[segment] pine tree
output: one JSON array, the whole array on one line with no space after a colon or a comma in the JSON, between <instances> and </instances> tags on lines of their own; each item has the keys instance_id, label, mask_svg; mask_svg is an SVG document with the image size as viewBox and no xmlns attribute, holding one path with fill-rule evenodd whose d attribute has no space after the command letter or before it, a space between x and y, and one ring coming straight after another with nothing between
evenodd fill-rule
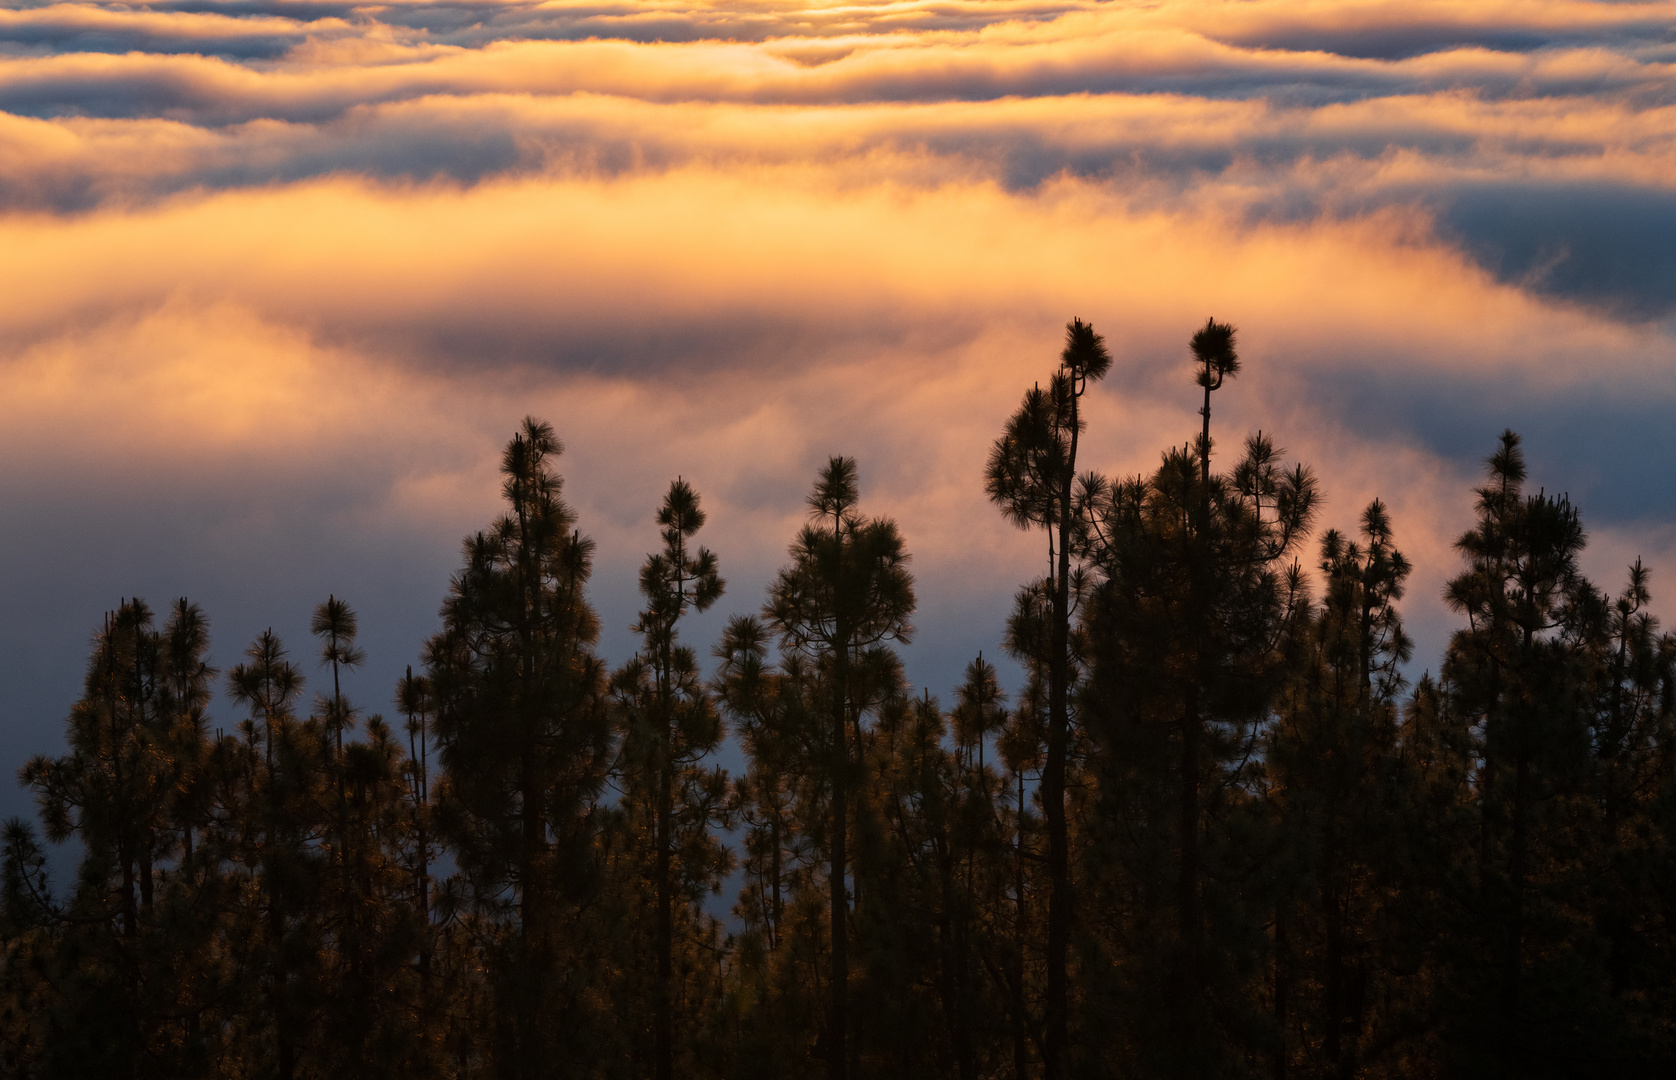
<instances>
[{"instance_id":1,"label":"pine tree","mask_svg":"<svg viewBox=\"0 0 1676 1080\"><path fill-rule=\"evenodd\" d=\"M722 707L735 722L749 764L746 774L735 782L734 802L744 827L742 850L747 876L736 912L751 930L760 934L770 954L778 949L791 867L803 847L797 828L799 816L793 807L797 775L805 770L809 737L808 703L798 662L789 675L768 666L768 630L752 616L735 616L729 621L714 652L720 662L714 686Z\"/></svg>"},{"instance_id":2,"label":"pine tree","mask_svg":"<svg viewBox=\"0 0 1676 1080\"><path fill-rule=\"evenodd\" d=\"M1469 565L1447 587L1449 606L1469 617L1469 628L1454 635L1445 668L1459 714L1478 722L1480 760L1475 784L1480 817L1479 862L1481 902L1490 921L1485 931L1502 939L1491 946L1496 982L1495 1055L1521 1059L1529 1050L1525 995L1529 884L1544 822L1533 820L1555 796L1575 791L1574 765L1586 759L1586 728L1577 697L1566 685L1576 675L1569 643L1580 608L1573 602L1588 588L1576 568L1586 538L1578 514L1566 498L1524 494L1525 466L1519 436L1508 430L1488 463L1489 482L1478 490L1478 523L1456 543Z\"/></svg>"},{"instance_id":3,"label":"pine tree","mask_svg":"<svg viewBox=\"0 0 1676 1080\"><path fill-rule=\"evenodd\" d=\"M729 996L734 1023L731 1076L771 1079L805 1067L822 1026L820 941L830 936L821 915L829 901L818 869L827 803L819 791L832 701L813 664L797 652L788 653L775 666L768 663L770 631L751 615L731 618L713 654L720 661L713 685L718 699L740 737L749 765L734 787L732 814L744 829L740 844L744 880L734 911L744 927L732 940Z\"/></svg>"},{"instance_id":4,"label":"pine tree","mask_svg":"<svg viewBox=\"0 0 1676 1080\"><path fill-rule=\"evenodd\" d=\"M689 542L706 521L696 492L682 479L673 482L657 515L664 550L648 557L640 572L640 587L647 604L633 628L642 635L642 651L612 678L612 691L623 726L621 761L630 816L650 818L652 892L654 897L656 979L652 996L653 1073L657 1080L669 1080L675 1072L676 897L716 890L730 860L708 831L721 813L727 786L725 774L703 769L699 763L715 751L724 733L719 717L692 650L678 643L677 624L687 611L706 611L725 591L714 554L704 547L692 550Z\"/></svg>"},{"instance_id":5,"label":"pine tree","mask_svg":"<svg viewBox=\"0 0 1676 1080\"><path fill-rule=\"evenodd\" d=\"M956 867L962 886L958 895L951 897L949 920L956 934L952 974L954 1022L951 1026L958 1074L962 1080L974 1080L978 1074L984 961L1003 945L996 931L1001 880L994 857L1001 849L1001 822L995 806L1001 783L985 759L988 741L1002 730L1008 715L995 668L979 654L967 667L951 715L955 749L957 829L953 835L956 859L963 855L964 866Z\"/></svg>"},{"instance_id":6,"label":"pine tree","mask_svg":"<svg viewBox=\"0 0 1676 1080\"><path fill-rule=\"evenodd\" d=\"M1378 925L1384 916L1383 848L1393 826L1387 797L1396 751L1402 669L1413 652L1396 607L1411 567L1394 545L1385 505L1375 499L1363 512L1360 539L1348 540L1332 529L1322 539L1319 567L1326 588L1322 604L1294 622L1296 655L1267 740L1264 775L1281 850L1274 918L1275 1077L1284 1077L1296 1041L1308 1074L1348 1078L1360 1072L1366 1050L1380 1042L1372 1032L1374 999L1393 996L1385 974ZM1302 1033L1289 1041L1288 1028Z\"/></svg>"},{"instance_id":7,"label":"pine tree","mask_svg":"<svg viewBox=\"0 0 1676 1080\"><path fill-rule=\"evenodd\" d=\"M1286 668L1279 644L1305 604L1302 570L1286 561L1305 534L1315 508L1316 480L1302 465L1283 471L1273 442L1259 434L1247 440L1244 456L1226 476L1210 472L1210 394L1238 369L1232 327L1210 321L1191 340L1198 383L1205 389L1204 424L1196 450L1171 450L1154 476L1116 484L1088 483L1099 577L1085 628L1090 670L1081 703L1098 761L1100 840L1090 845L1106 859L1112 844L1126 845L1130 889L1139 894L1137 918L1107 923L1122 928L1115 961L1131 968L1125 1009L1144 1069L1186 1077L1217 1072L1226 1049L1206 995L1214 983L1221 999L1242 951L1251 947L1240 916L1219 895L1207 906L1206 881L1228 881L1253 873L1248 848L1228 840L1255 820L1246 808L1253 751ZM1115 904L1115 867L1107 866L1102 903ZM1157 978L1162 995L1129 997Z\"/></svg>"},{"instance_id":8,"label":"pine tree","mask_svg":"<svg viewBox=\"0 0 1676 1080\"><path fill-rule=\"evenodd\" d=\"M763 614L779 635L782 648L803 654L822 668L828 684L830 706L826 774L830 804L829 856L830 978L827 1034L824 1049L829 1077L841 1080L848 1074L848 910L846 837L849 817L848 796L857 783L850 727L860 728L862 716L852 682L853 670L871 646L910 639L914 596L903 541L893 521L886 519L863 520L855 510L858 493L855 459L834 456L820 474L807 501L813 523L806 525L790 549L792 562L777 575Z\"/></svg>"},{"instance_id":9,"label":"pine tree","mask_svg":"<svg viewBox=\"0 0 1676 1080\"><path fill-rule=\"evenodd\" d=\"M855 894L851 948L856 968L852 1030L863 1075L885 1077L958 1075L975 1060L968 991L971 973L970 922L962 874L966 867L961 815L962 786L953 755L945 745L947 719L937 700L929 695L911 699L896 685L898 673L884 670L887 693L877 708L875 724L865 734L865 782L857 793L851 848Z\"/></svg>"},{"instance_id":10,"label":"pine tree","mask_svg":"<svg viewBox=\"0 0 1676 1080\"><path fill-rule=\"evenodd\" d=\"M1658 1061L1676 1059L1676 994L1663 976L1676 956L1676 940L1670 920L1656 917L1676 881L1667 838L1676 822L1676 756L1672 752L1673 719L1676 715L1676 635L1661 631L1650 611L1650 573L1639 558L1629 568L1625 587L1614 601L1601 596L1603 612L1584 646L1589 650L1591 732L1596 761L1592 800L1596 812L1585 870L1590 880L1588 907L1602 940L1604 993L1612 1000L1603 1021L1612 1028L1613 1066L1625 1074L1656 1071Z\"/></svg>"},{"instance_id":11,"label":"pine tree","mask_svg":"<svg viewBox=\"0 0 1676 1080\"><path fill-rule=\"evenodd\" d=\"M1033 1014L1031 999L1032 979L1031 942L1042 937L1034 931L1039 906L1031 901L1040 891L1036 869L1040 864L1040 818L1030 808L1026 790L1038 790L1043 758L1048 696L1042 663L1027 661L1027 682L997 739L997 748L1005 769L1001 793L1007 866L1005 891L1010 899L1011 911L996 916L998 938L1004 933L1006 943L996 942L996 962L1004 992L1013 1080L1027 1080L1030 1072ZM1041 653L1010 631L1006 644L1011 654L1027 658Z\"/></svg>"},{"instance_id":12,"label":"pine tree","mask_svg":"<svg viewBox=\"0 0 1676 1080\"><path fill-rule=\"evenodd\" d=\"M244 652L248 660L229 670L228 681L234 699L249 708L251 718L240 726L248 749L262 748L249 762L247 797L250 816L243 859L246 866L259 867L257 879L265 925L267 999L274 1035L274 1065L280 1080L292 1080L296 1073L299 1044L303 1041L303 1009L296 983L298 957L317 955L315 949L299 942L310 934L303 905L317 882L306 830L311 816L295 812L311 793L308 788L313 776L304 732L298 731L293 706L304 685L301 671L289 661L280 639L269 629Z\"/></svg>"},{"instance_id":13,"label":"pine tree","mask_svg":"<svg viewBox=\"0 0 1676 1080\"><path fill-rule=\"evenodd\" d=\"M1065 810L1067 764L1071 735L1072 663L1070 653L1074 559L1086 553L1086 519L1076 486L1078 443L1085 424L1080 407L1089 383L1103 377L1112 363L1101 336L1078 318L1067 325L1065 346L1047 392L1038 386L1029 391L992 450L986 473L986 490L1008 518L1022 528L1044 527L1049 533L1049 573L1045 587L1052 606L1047 663L1049 698L1046 757L1041 777L1041 795L1047 827L1049 876L1045 1059L1047 1080L1059 1080L1066 1075L1069 1003L1068 956L1073 914L1069 838Z\"/></svg>"},{"instance_id":14,"label":"pine tree","mask_svg":"<svg viewBox=\"0 0 1676 1080\"><path fill-rule=\"evenodd\" d=\"M173 606L165 631L157 632L149 606L134 598L109 615L95 641L84 695L72 711L67 731L71 753L56 760L38 757L24 767L20 779L36 791L50 840L79 839L84 855L70 903L61 907L46 890L44 875L32 869L33 834L20 826L12 838L14 910L35 927L29 948L56 992L45 1018L55 1031L46 1058L52 1071L69 1072L103 1061L114 1075L168 1075L203 1049L188 1010L214 993L215 976L204 962L214 940L179 924L182 906L203 900L194 886L193 835L202 822L203 707L214 672L202 659L207 644L202 613L184 599Z\"/></svg>"},{"instance_id":15,"label":"pine tree","mask_svg":"<svg viewBox=\"0 0 1676 1080\"><path fill-rule=\"evenodd\" d=\"M316 712L330 741L330 809L322 807L331 823L329 844L337 878L329 912L323 912L327 930L336 939L335 960L339 967L329 982L342 990L322 1016L333 1033L327 1039L333 1050L333 1059L363 1075L369 1067L362 1042L376 1027L371 971L367 971L369 955L368 897L363 886L369 855L367 835L351 836L349 801L349 756L345 754L344 731L354 726L357 711L342 694L341 674L362 665L366 656L354 643L358 633L357 617L348 604L332 595L313 610L309 630L320 642L320 665L331 670L331 695L317 695Z\"/></svg>"},{"instance_id":16,"label":"pine tree","mask_svg":"<svg viewBox=\"0 0 1676 1080\"><path fill-rule=\"evenodd\" d=\"M406 776L408 801L410 806L412 845L408 854L409 867L413 877L412 904L423 929L418 959L423 1004L429 1007L432 952L431 931L431 871L433 854L432 823L434 807L431 791L430 751L431 735L430 724L434 717L435 705L428 678L414 675L410 665L397 687L394 704L404 717L408 744Z\"/></svg>"},{"instance_id":17,"label":"pine tree","mask_svg":"<svg viewBox=\"0 0 1676 1080\"><path fill-rule=\"evenodd\" d=\"M466 540L464 565L443 608L444 629L427 645L427 672L436 701L435 735L447 776L440 812L473 905L505 933L506 953L494 961L500 1026L494 1034L496 1065L505 1075L522 1078L550 1075L577 1067L587 1039L580 980L560 977L581 941L564 935L563 905L575 905L591 889L596 803L605 776L611 739L603 666L592 652L599 622L584 596L594 545L574 529L575 515L561 497L562 480L549 464L563 449L549 425L528 418L506 448L501 467L508 510L490 529Z\"/></svg>"},{"instance_id":18,"label":"pine tree","mask_svg":"<svg viewBox=\"0 0 1676 1080\"><path fill-rule=\"evenodd\" d=\"M1567 498L1529 493L1518 436L1502 435L1446 597L1463 618L1439 669L1403 692L1411 648L1397 609L1409 571L1383 503L1368 505L1356 534L1321 537L1315 591L1294 558L1314 515L1315 481L1259 432L1224 471L1212 470L1211 398L1239 368L1233 328L1209 321L1191 340L1202 425L1151 474L1116 482L1075 470L1082 394L1109 362L1094 331L1074 320L1053 385L1028 395L989 459L988 492L1017 523L1049 530L1049 572L1016 593L1004 645L1025 671L1014 709L981 653L944 709L932 693L910 694L894 644L908 639L915 594L895 523L860 515L854 461L831 458L761 616L729 620L708 683L677 629L722 592L696 493L678 479L657 514L664 545L641 569L640 652L609 679L592 650L598 624L584 596L593 551L561 496L552 429L528 419L502 459L507 512L467 544L422 672L396 684L401 729L356 709L338 676L360 662L354 612L334 595L311 622L333 683L301 717L302 674L271 630L252 643L226 684L247 715L232 735L212 726L208 620L183 598L158 620L141 600L125 600L93 637L86 682L66 721L66 752L25 766L47 839L79 844L79 864L55 892L35 827L14 819L0 831L0 1075L40 1078L707 1076L777 1079L824 1060L829 1075L880 1077L1270 1077L1667 1076L1676 1060L1676 640L1653 615L1650 573L1639 560L1613 595L1584 578L1582 517ZM736 824L741 880L731 935L700 906L735 866L723 838ZM727 718L747 757L737 779L710 765Z\"/></svg>"}]
</instances>

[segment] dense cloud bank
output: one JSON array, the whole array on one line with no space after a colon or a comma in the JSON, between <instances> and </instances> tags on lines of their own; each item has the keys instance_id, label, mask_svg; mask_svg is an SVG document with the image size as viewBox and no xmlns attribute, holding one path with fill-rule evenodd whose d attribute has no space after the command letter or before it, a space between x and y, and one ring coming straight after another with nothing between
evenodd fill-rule
<instances>
[{"instance_id":1,"label":"dense cloud bank","mask_svg":"<svg viewBox=\"0 0 1676 1080\"><path fill-rule=\"evenodd\" d=\"M1658 319L1669 313L1672 147L1672 6L1660 4L896 4L865 8L562 4L402 5L373 9L286 3L266 5L53 5L0 12L0 35L11 48L0 64L0 139L11 165L0 179L0 204L17 211L79 212L199 190L273 185L346 172L394 183L480 183L499 176L647 174L698 162L721 168L791 162L838 170L864 159L872 181L929 185L985 179L1025 193L1054 176L1080 176L1147 202L1215 204L1253 216L1336 219L1395 206L1424 208L1479 264L1502 280L1629 318Z\"/></svg>"},{"instance_id":2,"label":"dense cloud bank","mask_svg":"<svg viewBox=\"0 0 1676 1080\"><path fill-rule=\"evenodd\" d=\"M858 453L868 500L903 523L926 599L909 676L943 691L968 653L995 649L1009 595L1041 562L1035 541L1011 531L983 501L978 471L1019 391L1046 374L1067 317L1092 318L1119 358L1090 415L1094 464L1117 475L1145 470L1195 427L1183 345L1208 313L1241 325L1248 370L1228 402L1230 424L1266 430L1324 474L1329 524L1345 524L1380 494L1418 568L1409 605L1425 665L1451 626L1439 600L1481 458L1508 424L1527 435L1534 484L1571 491L1593 532L1590 573L1609 586L1639 551L1661 575L1671 566L1670 409L1676 281L1676 4L1554 2L785 4L188 2L8 5L0 13L0 429L7 580L7 720L21 753L52 746L90 626L124 594L201 599L216 622L218 663L267 625L300 638L303 614L330 591L352 596L370 639L366 699L379 700L432 624L460 539L495 507L494 452L526 412L555 422L584 528L599 539L607 654L627 655L634 580L658 492L678 472L703 491L732 589L721 608L753 610L801 515L801 492L828 452Z\"/></svg>"}]
</instances>

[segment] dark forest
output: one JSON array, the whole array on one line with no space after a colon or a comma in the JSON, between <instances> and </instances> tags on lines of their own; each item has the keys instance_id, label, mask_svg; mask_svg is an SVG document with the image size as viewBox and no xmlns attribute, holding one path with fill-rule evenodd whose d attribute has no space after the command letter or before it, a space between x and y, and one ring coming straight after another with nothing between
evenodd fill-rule
<instances>
[{"instance_id":1,"label":"dark forest","mask_svg":"<svg viewBox=\"0 0 1676 1080\"><path fill-rule=\"evenodd\" d=\"M338 676L362 664L351 597L321 602L307 643L261 635L229 671L208 666L210 617L191 601L124 600L98 627L62 755L24 766L40 819L6 823L0 899L0 1071L18 1077L779 1078L1536 1077L1676 1075L1676 637L1659 630L1642 564L1601 585L1578 570L1587 535L1578 508L1527 475L1518 434L1494 434L1446 599L1459 620L1444 656L1416 659L1403 627L1401 529L1378 500L1335 529L1321 519L1317 478L1262 433L1239 441L1212 422L1240 372L1234 328L1209 320L1191 336L1181 373L1204 418L1144 476L1102 477L1077 460L1086 391L1113 363L1100 335L1080 319L974 466L998 513L1042 539L1045 576L1022 584L998 636L1026 676L1010 693L980 654L944 699L908 686L894 649L914 636L910 538L867 509L858 461L834 456L812 481L805 523L756 614L733 617L717 642L687 641L681 623L725 594L726 555L704 547L701 494L679 479L647 507L659 538L640 571L639 652L614 671L594 652L600 622L586 595L594 548L563 496L560 439L546 422L526 420L504 449L503 515L467 540L434 634L382 703L348 700ZM50 880L45 841L76 843L75 880ZM731 776L714 759L731 738L747 764ZM218 689L242 714L210 715Z\"/></svg>"}]
</instances>

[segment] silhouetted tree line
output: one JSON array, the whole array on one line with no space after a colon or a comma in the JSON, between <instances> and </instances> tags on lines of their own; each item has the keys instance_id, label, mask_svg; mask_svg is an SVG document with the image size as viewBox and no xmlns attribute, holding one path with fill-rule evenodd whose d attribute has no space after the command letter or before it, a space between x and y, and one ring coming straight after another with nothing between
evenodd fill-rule
<instances>
[{"instance_id":1,"label":"silhouetted tree line","mask_svg":"<svg viewBox=\"0 0 1676 1080\"><path fill-rule=\"evenodd\" d=\"M1318 484L1259 433L1222 472L1213 459L1212 398L1239 369L1232 327L1209 321L1190 342L1204 423L1147 477L1078 472L1086 390L1112 363L1093 328L1073 320L1059 366L1024 396L988 460L986 490L1009 520L1047 535L1047 573L1019 589L1004 640L1028 678L1011 699L980 654L947 704L907 686L894 646L910 639L915 601L905 541L894 522L862 512L855 461L833 457L808 495L809 516L759 612L728 621L710 677L680 627L725 590L696 491L677 479L655 516L662 547L641 567L640 652L614 672L593 651L600 623L585 594L595 552L563 498L553 429L528 419L504 452L504 515L470 539L420 666L398 680L389 720L341 693L340 672L361 664L354 611L334 596L315 611L311 656L294 659L270 631L226 674L209 667L206 616L184 598L160 615L129 599L98 630L64 756L24 766L48 840L80 842L77 879L54 889L34 826L8 822L0 887L0 1070L24 1077L793 1077L1369 1077L1676 1075L1676 746L1676 641L1649 615L1648 575L1638 561L1615 596L1579 574L1585 531L1567 499L1529 491L1518 436L1506 432L1492 457L1446 598L1462 620L1435 675L1405 680L1412 649L1397 608L1409 572L1384 505L1373 501L1353 530L1313 537ZM235 723L206 714L218 678L247 714ZM745 751L743 776L710 763L728 730ZM727 925L702 907L729 882L740 888Z\"/></svg>"}]
</instances>

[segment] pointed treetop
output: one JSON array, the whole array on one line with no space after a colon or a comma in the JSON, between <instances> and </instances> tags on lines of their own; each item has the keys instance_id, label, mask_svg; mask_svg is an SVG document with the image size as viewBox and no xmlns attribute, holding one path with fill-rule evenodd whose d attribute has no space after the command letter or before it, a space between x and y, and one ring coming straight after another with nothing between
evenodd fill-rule
<instances>
[{"instance_id":1,"label":"pointed treetop","mask_svg":"<svg viewBox=\"0 0 1676 1080\"><path fill-rule=\"evenodd\" d=\"M527 487L532 486L537 494L556 499L562 487L562 479L547 469L547 461L562 454L565 448L548 422L527 416L504 451L500 472L507 478L503 486L504 497L517 504L523 495L530 494Z\"/></svg>"},{"instance_id":2,"label":"pointed treetop","mask_svg":"<svg viewBox=\"0 0 1676 1080\"><path fill-rule=\"evenodd\" d=\"M354 668L364 662L365 653L353 645L358 631L356 614L346 602L338 600L333 595L317 606L311 619L310 632L322 640L322 664L335 663L343 667Z\"/></svg>"},{"instance_id":3,"label":"pointed treetop","mask_svg":"<svg viewBox=\"0 0 1676 1080\"><path fill-rule=\"evenodd\" d=\"M550 423L527 415L506 449L502 472L512 473L514 462L527 463L562 454L564 448Z\"/></svg>"},{"instance_id":4,"label":"pointed treetop","mask_svg":"<svg viewBox=\"0 0 1676 1080\"><path fill-rule=\"evenodd\" d=\"M287 659L286 651L278 638L269 627L244 651L249 662L237 664L228 674L229 688L236 702L250 706L253 716L271 718L275 712L283 713L290 701L303 687L304 679L300 670Z\"/></svg>"},{"instance_id":5,"label":"pointed treetop","mask_svg":"<svg viewBox=\"0 0 1676 1080\"><path fill-rule=\"evenodd\" d=\"M725 582L719 575L716 555L702 546L693 554L686 543L706 523L698 493L679 476L672 484L656 516L665 548L662 553L649 555L641 570L641 591L652 603L633 627L641 633L671 634L674 621L682 616L689 606L698 611L706 611L725 590Z\"/></svg>"},{"instance_id":6,"label":"pointed treetop","mask_svg":"<svg viewBox=\"0 0 1676 1080\"><path fill-rule=\"evenodd\" d=\"M122 599L112 621L113 630L131 632L150 628L153 622L153 613L144 600L136 597Z\"/></svg>"},{"instance_id":7,"label":"pointed treetop","mask_svg":"<svg viewBox=\"0 0 1676 1080\"><path fill-rule=\"evenodd\" d=\"M1628 583L1624 592L1618 603L1619 610L1626 616L1637 612L1651 600L1649 585L1649 573L1641 558L1637 557L1634 563L1630 566Z\"/></svg>"},{"instance_id":8,"label":"pointed treetop","mask_svg":"<svg viewBox=\"0 0 1676 1080\"><path fill-rule=\"evenodd\" d=\"M1111 357L1105 346L1103 337L1095 332L1091 324L1085 323L1079 318L1074 318L1066 327L1066 343L1062 353L1062 363L1076 379L1099 380L1110 369Z\"/></svg>"},{"instance_id":9,"label":"pointed treetop","mask_svg":"<svg viewBox=\"0 0 1676 1080\"><path fill-rule=\"evenodd\" d=\"M1373 543L1382 544L1390 541L1392 529L1387 508L1381 499L1375 498L1364 510L1362 518L1363 531Z\"/></svg>"},{"instance_id":10,"label":"pointed treetop","mask_svg":"<svg viewBox=\"0 0 1676 1080\"><path fill-rule=\"evenodd\" d=\"M859 498L858 469L854 458L842 456L833 456L819 474L815 485L806 500L812 516L821 517L840 514L855 505Z\"/></svg>"},{"instance_id":11,"label":"pointed treetop","mask_svg":"<svg viewBox=\"0 0 1676 1080\"><path fill-rule=\"evenodd\" d=\"M403 678L398 682L395 702L398 709L408 716L430 712L432 708L430 680L423 676L415 676L409 664Z\"/></svg>"},{"instance_id":12,"label":"pointed treetop","mask_svg":"<svg viewBox=\"0 0 1676 1080\"><path fill-rule=\"evenodd\" d=\"M761 621L750 615L733 615L728 621L719 642L713 647L712 655L724 662L724 668L748 660L762 661L767 658L768 642L768 630Z\"/></svg>"},{"instance_id":13,"label":"pointed treetop","mask_svg":"<svg viewBox=\"0 0 1676 1080\"><path fill-rule=\"evenodd\" d=\"M1219 389L1224 377L1238 374L1240 367L1236 347L1236 328L1226 323L1218 323L1208 317L1206 324L1195 333L1190 343L1195 362L1201 366L1196 375L1198 385L1214 390Z\"/></svg>"},{"instance_id":14,"label":"pointed treetop","mask_svg":"<svg viewBox=\"0 0 1676 1080\"><path fill-rule=\"evenodd\" d=\"M208 648L208 620L199 606L182 596L171 607L167 628L170 664L178 675L194 670L209 674L215 673L201 658Z\"/></svg>"},{"instance_id":15,"label":"pointed treetop","mask_svg":"<svg viewBox=\"0 0 1676 1080\"><path fill-rule=\"evenodd\" d=\"M965 668L963 684L956 691L957 706L953 712L957 739L964 745L975 745L1002 726L1006 718L1005 702L1006 694L1000 687L995 667L983 659L981 653Z\"/></svg>"},{"instance_id":16,"label":"pointed treetop","mask_svg":"<svg viewBox=\"0 0 1676 1080\"><path fill-rule=\"evenodd\" d=\"M657 521L667 539L672 541L676 536L691 537L705 524L706 516L700 507L699 496L689 483L678 477L671 485L664 502L657 514Z\"/></svg>"},{"instance_id":17,"label":"pointed treetop","mask_svg":"<svg viewBox=\"0 0 1676 1080\"><path fill-rule=\"evenodd\" d=\"M1503 490L1518 491L1527 475L1525 461L1521 448L1522 438L1515 432L1507 428L1500 437L1498 448L1486 462L1492 479Z\"/></svg>"}]
</instances>

